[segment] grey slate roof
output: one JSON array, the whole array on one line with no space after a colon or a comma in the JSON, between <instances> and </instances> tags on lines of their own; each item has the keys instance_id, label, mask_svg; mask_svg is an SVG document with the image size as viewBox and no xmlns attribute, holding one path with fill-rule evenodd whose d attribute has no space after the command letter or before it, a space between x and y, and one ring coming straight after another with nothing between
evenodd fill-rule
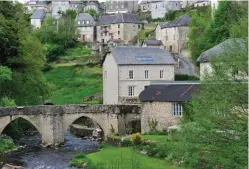
<instances>
[{"instance_id":1,"label":"grey slate roof","mask_svg":"<svg viewBox=\"0 0 249 169\"><path fill-rule=\"evenodd\" d=\"M200 90L200 83L195 81L182 82L180 81L179 83L174 81L173 82L154 84L152 84L140 93L139 98L142 102L150 102L154 101L165 102L188 102L192 100L192 95Z\"/></svg>"},{"instance_id":2,"label":"grey slate roof","mask_svg":"<svg viewBox=\"0 0 249 169\"><path fill-rule=\"evenodd\" d=\"M173 58L169 52L163 50L158 48L142 47L117 47L113 49L112 53L115 60L118 65L164 65L170 65L175 64L175 62Z\"/></svg>"},{"instance_id":3,"label":"grey slate roof","mask_svg":"<svg viewBox=\"0 0 249 169\"><path fill-rule=\"evenodd\" d=\"M162 41L160 40L144 40L144 43L151 46L158 46L162 45Z\"/></svg>"},{"instance_id":4,"label":"grey slate roof","mask_svg":"<svg viewBox=\"0 0 249 169\"><path fill-rule=\"evenodd\" d=\"M81 22L80 25L77 23L76 23L78 27L79 26L89 26L95 25L96 22L95 22L93 17L88 13L79 13L81 14L77 15L76 20L77 22L80 21L85 21L89 21L89 24L86 24L86 22L84 24Z\"/></svg>"},{"instance_id":5,"label":"grey slate roof","mask_svg":"<svg viewBox=\"0 0 249 169\"><path fill-rule=\"evenodd\" d=\"M159 25L161 28L161 29L165 28L176 27L184 26L188 26L189 23L191 18L186 14L183 15L170 22L167 22L159 23Z\"/></svg>"},{"instance_id":6,"label":"grey slate roof","mask_svg":"<svg viewBox=\"0 0 249 169\"><path fill-rule=\"evenodd\" d=\"M126 13L117 13L119 14L111 15L104 15L99 18L99 23L98 21L97 25L104 25L120 23L133 23L142 24L142 22L137 18L136 14Z\"/></svg>"},{"instance_id":7,"label":"grey slate roof","mask_svg":"<svg viewBox=\"0 0 249 169\"><path fill-rule=\"evenodd\" d=\"M233 47L237 47L239 45L240 47L245 49L247 45L245 40L240 38L235 38L237 39L231 38L233 39L229 39L213 47L202 53L201 54L198 58L196 62L202 63L204 62L208 62L220 55L224 52L228 51L230 48L230 51Z\"/></svg>"},{"instance_id":8,"label":"grey slate roof","mask_svg":"<svg viewBox=\"0 0 249 169\"><path fill-rule=\"evenodd\" d=\"M43 20L45 16L45 10L43 9L36 9L35 11L30 18L33 19L42 19Z\"/></svg>"}]
</instances>

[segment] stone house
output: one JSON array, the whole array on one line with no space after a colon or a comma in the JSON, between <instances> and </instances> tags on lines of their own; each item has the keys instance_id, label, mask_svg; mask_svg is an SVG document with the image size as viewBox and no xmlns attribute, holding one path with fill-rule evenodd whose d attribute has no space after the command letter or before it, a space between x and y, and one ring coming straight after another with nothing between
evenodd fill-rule
<instances>
[{"instance_id":1,"label":"stone house","mask_svg":"<svg viewBox=\"0 0 249 169\"><path fill-rule=\"evenodd\" d=\"M47 12L50 12L51 10L51 3L49 3L46 1L45 1L32 0L28 1L24 3L24 7L28 10L28 13L35 13L33 12L37 9L43 9Z\"/></svg>"},{"instance_id":2,"label":"stone house","mask_svg":"<svg viewBox=\"0 0 249 169\"><path fill-rule=\"evenodd\" d=\"M127 43L131 40L142 30L143 24L137 17L135 14L123 13L118 13L120 14L110 15L104 15L100 17L96 27L97 35L97 41L102 43L103 44L107 44L107 42L111 39L120 39L124 41Z\"/></svg>"},{"instance_id":3,"label":"stone house","mask_svg":"<svg viewBox=\"0 0 249 169\"><path fill-rule=\"evenodd\" d=\"M138 97L141 92L153 82L163 80L170 81L174 80L174 66L175 62L170 53L161 49L157 48L139 47L117 47L113 48L112 52L106 54L103 64L103 104L116 104L137 103L139 102Z\"/></svg>"},{"instance_id":4,"label":"stone house","mask_svg":"<svg viewBox=\"0 0 249 169\"><path fill-rule=\"evenodd\" d=\"M158 1L152 1L151 4L151 15L152 19L163 18L167 12L168 13L170 11L174 11L179 10L181 9L181 5L179 1L170 1L160 0Z\"/></svg>"},{"instance_id":5,"label":"stone house","mask_svg":"<svg viewBox=\"0 0 249 169\"><path fill-rule=\"evenodd\" d=\"M161 41L162 40L144 40L142 46L143 47L148 47L159 48L164 49L164 47Z\"/></svg>"},{"instance_id":6,"label":"stone house","mask_svg":"<svg viewBox=\"0 0 249 169\"><path fill-rule=\"evenodd\" d=\"M110 52L111 50L112 52L113 48L120 46L125 46L125 44L123 40L119 39L109 39L111 40L107 41Z\"/></svg>"},{"instance_id":7,"label":"stone house","mask_svg":"<svg viewBox=\"0 0 249 169\"><path fill-rule=\"evenodd\" d=\"M219 56L223 54L227 54L225 53L230 50L235 46L235 47L239 45L240 46L242 52L245 48L246 50L247 43L242 39L229 39L203 52L198 58L196 62L199 64L200 68L200 80L202 80L204 79L206 75L208 75L212 74L213 70L211 63L211 62L215 62L215 59ZM229 71L232 75L232 70L228 70L228 73Z\"/></svg>"},{"instance_id":8,"label":"stone house","mask_svg":"<svg viewBox=\"0 0 249 169\"><path fill-rule=\"evenodd\" d=\"M96 34L95 27L95 21L91 15L87 13L81 13L77 15L76 20L77 29L77 33L79 33L79 37L78 40L81 41L93 42L94 41L96 36L94 35Z\"/></svg>"},{"instance_id":9,"label":"stone house","mask_svg":"<svg viewBox=\"0 0 249 169\"><path fill-rule=\"evenodd\" d=\"M141 133L150 132L150 124L153 119L158 122L157 130L161 131L166 129L170 126L178 125L179 121L184 114L184 103L188 102L192 100L192 94L198 92L200 85L199 81L171 81L167 82L163 82L153 83L148 87L140 93L139 98L141 102L141 120Z\"/></svg>"},{"instance_id":10,"label":"stone house","mask_svg":"<svg viewBox=\"0 0 249 169\"><path fill-rule=\"evenodd\" d=\"M35 28L40 28L42 23L45 18L46 15L45 10L46 9L36 9L35 11L30 18L31 20L30 19L31 25Z\"/></svg>"},{"instance_id":11,"label":"stone house","mask_svg":"<svg viewBox=\"0 0 249 169\"><path fill-rule=\"evenodd\" d=\"M108 14L123 13L129 13L138 11L138 1L136 0L128 0L130 1L122 0L107 0L105 4L106 6L106 11L104 11Z\"/></svg>"},{"instance_id":12,"label":"stone house","mask_svg":"<svg viewBox=\"0 0 249 169\"><path fill-rule=\"evenodd\" d=\"M56 16L60 15L57 13L60 11L66 12L66 10L70 9L70 6L69 1L52 1L52 16L56 17Z\"/></svg>"},{"instance_id":13,"label":"stone house","mask_svg":"<svg viewBox=\"0 0 249 169\"><path fill-rule=\"evenodd\" d=\"M159 23L157 26L155 31L157 40L161 40L165 47L165 49L175 54L177 53L181 53L181 50L185 48L187 45L188 38L187 36L189 31L189 27L188 26L190 22L190 17L186 14L183 15L170 22Z\"/></svg>"},{"instance_id":14,"label":"stone house","mask_svg":"<svg viewBox=\"0 0 249 169\"><path fill-rule=\"evenodd\" d=\"M85 12L91 9L95 10L97 14L98 13L103 13L104 12L104 8L100 5L98 1L90 1L84 6L84 10Z\"/></svg>"},{"instance_id":15,"label":"stone house","mask_svg":"<svg viewBox=\"0 0 249 169\"><path fill-rule=\"evenodd\" d=\"M77 11L78 13L82 11L84 6L83 1L79 0L72 0L74 1L69 1L69 5L70 9Z\"/></svg>"},{"instance_id":16,"label":"stone house","mask_svg":"<svg viewBox=\"0 0 249 169\"><path fill-rule=\"evenodd\" d=\"M208 0L199 0L194 3L194 7L199 7L206 6L210 5L210 1Z\"/></svg>"},{"instance_id":17,"label":"stone house","mask_svg":"<svg viewBox=\"0 0 249 169\"><path fill-rule=\"evenodd\" d=\"M141 2L140 0L139 7L141 12L150 12L151 10L151 4L152 0L142 0Z\"/></svg>"}]
</instances>

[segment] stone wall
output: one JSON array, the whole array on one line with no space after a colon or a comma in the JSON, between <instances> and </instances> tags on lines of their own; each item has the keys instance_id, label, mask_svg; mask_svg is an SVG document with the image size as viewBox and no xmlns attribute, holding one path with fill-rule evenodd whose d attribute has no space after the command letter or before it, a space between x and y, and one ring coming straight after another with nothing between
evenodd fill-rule
<instances>
[{"instance_id":1,"label":"stone wall","mask_svg":"<svg viewBox=\"0 0 249 169\"><path fill-rule=\"evenodd\" d=\"M166 102L144 102L143 104L142 102L141 115L141 131L142 133L149 132L150 130L148 119L156 119L158 122L157 130L161 131L162 130L163 130L170 126L175 125L179 122L179 117L176 117L172 116L171 112L172 110L172 103Z\"/></svg>"}]
</instances>

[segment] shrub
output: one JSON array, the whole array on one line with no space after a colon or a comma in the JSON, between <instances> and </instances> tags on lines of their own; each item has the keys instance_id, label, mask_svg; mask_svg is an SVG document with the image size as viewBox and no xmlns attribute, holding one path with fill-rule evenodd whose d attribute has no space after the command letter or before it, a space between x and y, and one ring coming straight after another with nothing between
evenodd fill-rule
<instances>
[{"instance_id":1,"label":"shrub","mask_svg":"<svg viewBox=\"0 0 249 169\"><path fill-rule=\"evenodd\" d=\"M122 138L121 141L121 147L128 147L132 145L132 144L131 140L127 137L126 138Z\"/></svg>"},{"instance_id":2,"label":"shrub","mask_svg":"<svg viewBox=\"0 0 249 169\"><path fill-rule=\"evenodd\" d=\"M81 168L86 161L86 157L85 154L79 154L75 155L71 162L69 164L70 167L74 167Z\"/></svg>"},{"instance_id":3,"label":"shrub","mask_svg":"<svg viewBox=\"0 0 249 169\"><path fill-rule=\"evenodd\" d=\"M115 130L112 124L111 125L110 132L111 134L115 134Z\"/></svg>"},{"instance_id":4,"label":"shrub","mask_svg":"<svg viewBox=\"0 0 249 169\"><path fill-rule=\"evenodd\" d=\"M157 120L152 118L153 119L148 119L148 124L151 132L156 132L157 131L158 121Z\"/></svg>"},{"instance_id":5,"label":"shrub","mask_svg":"<svg viewBox=\"0 0 249 169\"><path fill-rule=\"evenodd\" d=\"M142 135L139 133L134 133L136 134L132 134L131 137L132 143L137 146L137 145L141 145L143 141L142 140Z\"/></svg>"},{"instance_id":6,"label":"shrub","mask_svg":"<svg viewBox=\"0 0 249 169\"><path fill-rule=\"evenodd\" d=\"M47 63L44 65L43 71L45 72L49 71L53 69L53 66L51 64Z\"/></svg>"},{"instance_id":7,"label":"shrub","mask_svg":"<svg viewBox=\"0 0 249 169\"><path fill-rule=\"evenodd\" d=\"M175 81L181 81L194 80L199 80L199 78L194 76L192 76L185 74L176 74L175 77Z\"/></svg>"}]
</instances>

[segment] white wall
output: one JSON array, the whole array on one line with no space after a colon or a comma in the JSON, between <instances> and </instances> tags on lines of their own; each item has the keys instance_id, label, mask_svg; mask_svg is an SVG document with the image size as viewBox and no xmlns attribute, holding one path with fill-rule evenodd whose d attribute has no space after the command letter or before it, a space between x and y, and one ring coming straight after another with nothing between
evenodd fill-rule
<instances>
[{"instance_id":1,"label":"white wall","mask_svg":"<svg viewBox=\"0 0 249 169\"><path fill-rule=\"evenodd\" d=\"M144 90L145 86L149 86L151 82L151 81L170 80L174 80L174 65L120 65L119 68L119 96L122 97L129 97L128 94L128 86L135 86L135 88L134 97L138 97L140 93ZM129 79L129 70L133 70L134 74L134 79ZM149 70L149 78L145 80L145 70ZM164 78L160 80L160 70L163 70Z\"/></svg>"},{"instance_id":2,"label":"white wall","mask_svg":"<svg viewBox=\"0 0 249 169\"><path fill-rule=\"evenodd\" d=\"M31 19L31 25L35 27L33 28L40 28L41 26L41 19Z\"/></svg>"},{"instance_id":3,"label":"white wall","mask_svg":"<svg viewBox=\"0 0 249 169\"><path fill-rule=\"evenodd\" d=\"M80 35L79 40L82 40L82 35L85 35L86 37L86 39L85 40L89 42L93 42L94 38L94 27L92 26L90 27L77 27L78 32Z\"/></svg>"},{"instance_id":4,"label":"white wall","mask_svg":"<svg viewBox=\"0 0 249 169\"><path fill-rule=\"evenodd\" d=\"M103 104L117 104L118 102L118 67L111 53L108 53L106 57L103 66Z\"/></svg>"}]
</instances>

